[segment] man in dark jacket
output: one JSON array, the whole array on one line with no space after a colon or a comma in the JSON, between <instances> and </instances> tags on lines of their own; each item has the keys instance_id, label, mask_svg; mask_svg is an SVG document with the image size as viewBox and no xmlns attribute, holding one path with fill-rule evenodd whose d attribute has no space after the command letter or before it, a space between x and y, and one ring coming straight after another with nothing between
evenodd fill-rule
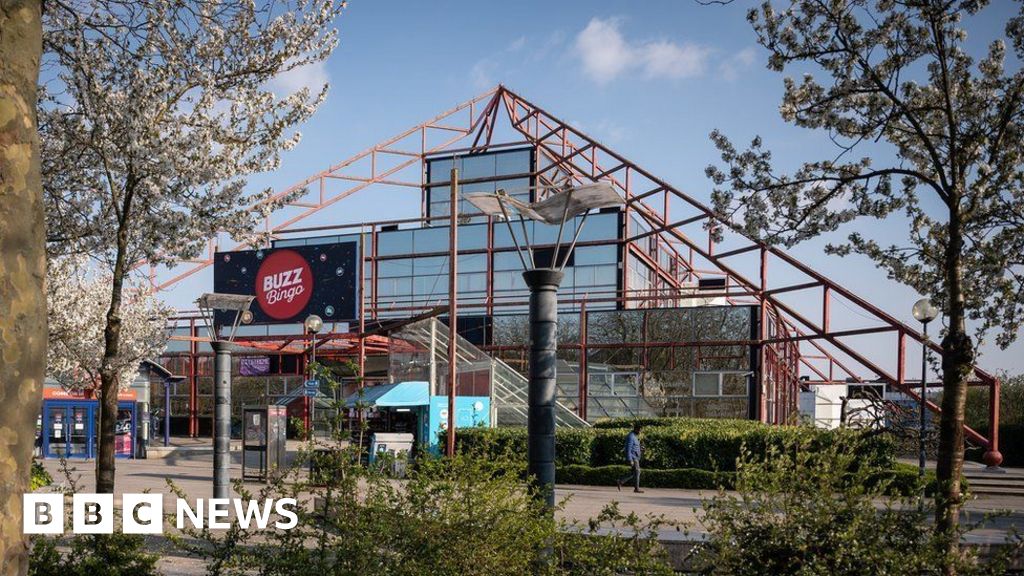
<instances>
[{"instance_id":1,"label":"man in dark jacket","mask_svg":"<svg viewBox=\"0 0 1024 576\"><path fill-rule=\"evenodd\" d=\"M625 451L626 458L632 468L631 474L617 480L617 486L620 491L623 484L632 478L635 493L640 493L644 492L640 488L640 460L642 450L639 437L641 432L641 427L638 422L633 428L626 438Z\"/></svg>"}]
</instances>

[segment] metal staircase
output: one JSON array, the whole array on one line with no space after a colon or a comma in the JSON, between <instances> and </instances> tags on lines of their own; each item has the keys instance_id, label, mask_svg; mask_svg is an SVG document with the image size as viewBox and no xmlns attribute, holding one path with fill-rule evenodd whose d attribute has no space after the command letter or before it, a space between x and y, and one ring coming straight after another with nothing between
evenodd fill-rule
<instances>
[{"instance_id":1,"label":"metal staircase","mask_svg":"<svg viewBox=\"0 0 1024 576\"><path fill-rule=\"evenodd\" d=\"M448 328L434 317L407 325L392 335L396 348L392 350L390 372L394 379L419 379L431 382L433 390L443 390L447 381L448 351ZM528 379L501 360L491 357L459 335L456 342L457 370L461 377L485 373L489 383L489 391L492 407L492 421L499 426L526 426L528 410ZM566 427L590 427L589 423L563 404L556 401L556 425Z\"/></svg>"}]
</instances>

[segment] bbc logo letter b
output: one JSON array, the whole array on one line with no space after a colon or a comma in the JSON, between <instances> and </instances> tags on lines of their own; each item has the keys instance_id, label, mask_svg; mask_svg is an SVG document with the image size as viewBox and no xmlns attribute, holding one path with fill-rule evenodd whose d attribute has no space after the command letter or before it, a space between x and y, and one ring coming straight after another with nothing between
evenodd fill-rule
<instances>
[{"instance_id":1,"label":"bbc logo letter b","mask_svg":"<svg viewBox=\"0 0 1024 576\"><path fill-rule=\"evenodd\" d=\"M39 494L29 493L23 495L23 534L64 534L64 495L59 493L47 494L43 493Z\"/></svg>"},{"instance_id":2,"label":"bbc logo letter b","mask_svg":"<svg viewBox=\"0 0 1024 576\"><path fill-rule=\"evenodd\" d=\"M112 494L73 494L72 511L73 531L77 534L113 534L114 522L114 506Z\"/></svg>"}]
</instances>

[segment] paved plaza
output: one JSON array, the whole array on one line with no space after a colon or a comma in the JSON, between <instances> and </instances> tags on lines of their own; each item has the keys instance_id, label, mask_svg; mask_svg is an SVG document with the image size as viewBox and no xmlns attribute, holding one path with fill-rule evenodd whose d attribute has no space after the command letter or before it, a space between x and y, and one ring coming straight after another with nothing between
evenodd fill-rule
<instances>
[{"instance_id":1,"label":"paved plaza","mask_svg":"<svg viewBox=\"0 0 1024 576\"><path fill-rule=\"evenodd\" d=\"M634 512L642 516L649 514L660 515L689 527L685 530L665 529L659 535L664 542L682 542L701 538L703 534L701 522L703 500L715 496L713 491L674 489L646 489L645 493L635 494L627 489L620 491L613 487L562 485L556 491L558 500L566 500L560 517L583 522L599 514L604 507L615 501L624 514ZM136 460L118 460L116 474L117 500L120 493L151 491L172 494L165 480L171 480L191 498L209 498L212 494L212 450L208 440L175 439L175 445L168 449L158 447L150 451L152 458ZM1004 541L1014 526L1024 527L1024 495L1005 495L983 494L974 497L964 508L965 521L977 521L987 514L1006 512L968 535L968 543L986 544ZM198 560L187 558L168 547L161 551L160 569L169 574L202 574L202 565ZM69 462L73 478L82 492L92 492L94 485L94 460L76 460ZM57 487L65 482L58 460L43 460L44 467L53 475ZM240 452L233 452L232 478L241 476ZM1003 477L1024 476L1024 471L1010 469ZM296 442L289 442L289 454L295 454L301 445ZM261 485L256 482L249 482L254 489Z\"/></svg>"}]
</instances>

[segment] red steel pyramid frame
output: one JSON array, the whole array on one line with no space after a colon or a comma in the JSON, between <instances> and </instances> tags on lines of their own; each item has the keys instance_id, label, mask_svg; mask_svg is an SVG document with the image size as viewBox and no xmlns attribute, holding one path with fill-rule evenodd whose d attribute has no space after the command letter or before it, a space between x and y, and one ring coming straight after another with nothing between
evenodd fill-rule
<instances>
[{"instance_id":1,"label":"red steel pyramid frame","mask_svg":"<svg viewBox=\"0 0 1024 576\"><path fill-rule=\"evenodd\" d=\"M907 346L924 342L921 333L782 250L748 238L722 225L707 206L501 85L299 182L252 209L265 213L264 231L270 237L297 229L295 225L356 193L376 185L424 190L424 159L440 153L469 152L510 145L532 145L538 154L535 176L542 184L569 176L577 181L608 180L625 198L626 223L631 217L644 223L644 230L628 233L621 249L657 271L660 298L639 298L640 304L672 301L685 288L683 283L707 276L725 278L724 296L731 303L759 306L761 320L759 327L762 409L768 392L783 410L775 410L772 421L785 422L793 413L801 384L882 381L920 402L919 380L907 381ZM989 388L989 437L965 426L965 437L986 450L986 462L998 458L999 379L975 366L972 384ZM212 265L217 239L211 239L206 257L177 264L166 280L158 281L155 267L149 266L151 283L163 290ZM673 270L665 270L643 246L652 242L672 255ZM492 144L496 131L504 127L521 140L510 143ZM870 348L850 341L867 336L877 340ZM849 311L846 316L834 316L831 309L837 302ZM636 300L634 292L624 282L621 298ZM713 242L712 230L721 227L724 241ZM249 245L240 243L220 249L244 249ZM937 414L941 409L928 400L927 407ZM940 354L941 347L930 340L927 345ZM783 274L769 277L769 270L783 269ZM884 351L879 353L878 339L884 339ZM857 317L855 326L842 318Z\"/></svg>"}]
</instances>

